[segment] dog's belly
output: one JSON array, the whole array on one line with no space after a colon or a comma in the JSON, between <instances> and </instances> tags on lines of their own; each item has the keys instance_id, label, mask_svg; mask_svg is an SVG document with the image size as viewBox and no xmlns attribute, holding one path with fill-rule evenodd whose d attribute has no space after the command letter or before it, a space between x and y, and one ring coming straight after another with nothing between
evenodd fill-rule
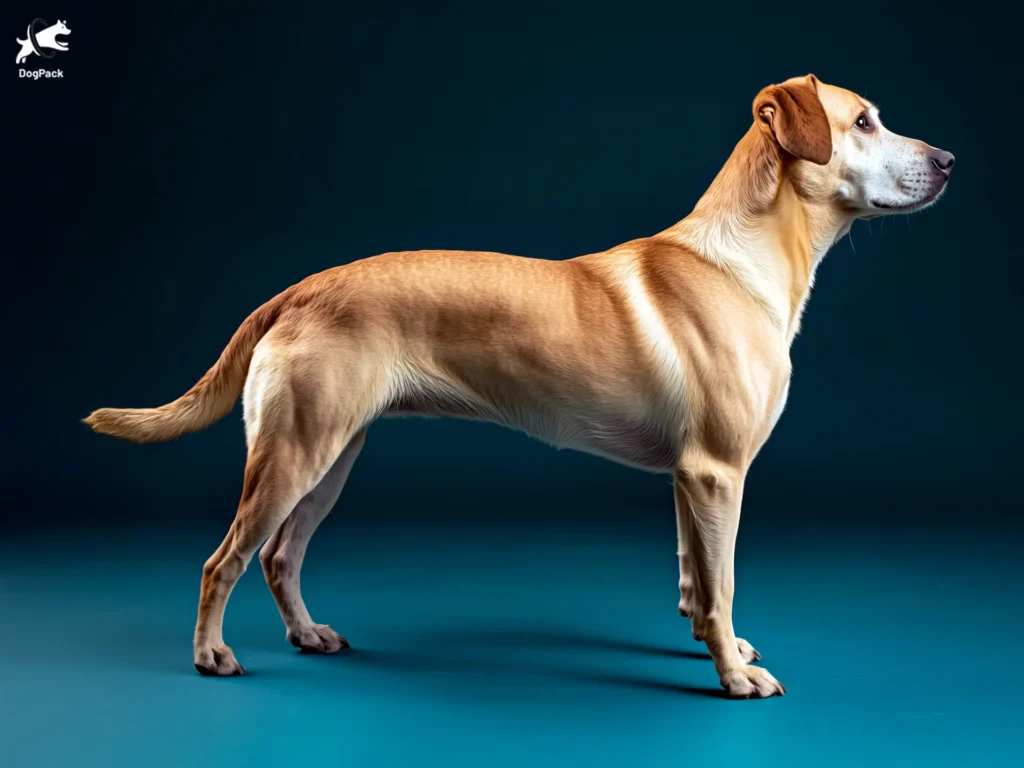
<instances>
[{"instance_id":1,"label":"dog's belly","mask_svg":"<svg viewBox=\"0 0 1024 768\"><path fill-rule=\"evenodd\" d=\"M609 459L618 463L654 472L670 471L675 468L679 456L682 431L650 414L641 417L586 408L563 407L556 409L521 403L504 407L461 393L435 391L428 393L420 391L397 397L384 409L383 417L409 416L450 417L496 423L525 433L557 448L575 450Z\"/></svg>"}]
</instances>

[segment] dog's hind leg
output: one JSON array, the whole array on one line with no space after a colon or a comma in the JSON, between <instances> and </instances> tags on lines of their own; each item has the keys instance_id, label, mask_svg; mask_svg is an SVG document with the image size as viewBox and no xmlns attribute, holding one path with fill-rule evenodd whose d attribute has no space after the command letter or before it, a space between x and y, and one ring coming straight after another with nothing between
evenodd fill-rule
<instances>
[{"instance_id":1,"label":"dog's hind leg","mask_svg":"<svg viewBox=\"0 0 1024 768\"><path fill-rule=\"evenodd\" d=\"M346 447L370 420L384 384L379 372L363 364L356 349L329 348L324 341L315 346L296 338L296 330L285 328L276 339L273 331L260 342L250 365L245 394L245 411L248 445L248 455L238 513L224 541L204 566L194 644L195 668L205 675L234 675L243 671L222 636L223 616L229 595L259 546L274 534L303 498L323 480Z\"/></svg>"},{"instance_id":2,"label":"dog's hind leg","mask_svg":"<svg viewBox=\"0 0 1024 768\"><path fill-rule=\"evenodd\" d=\"M257 548L282 524L302 498L316 486L340 452L351 433L332 439L334 450L312 451L292 434L277 434L258 438L249 453L243 484L242 496L235 519L223 543L204 566L194 643L195 665L202 674L215 675L242 674L242 669L223 640L222 629L224 611L232 589L246 569Z\"/></svg>"},{"instance_id":3,"label":"dog's hind leg","mask_svg":"<svg viewBox=\"0 0 1024 768\"><path fill-rule=\"evenodd\" d=\"M301 596L300 575L308 543L317 528L334 507L365 441L366 429L355 435L318 485L300 501L285 521L268 540L260 552L260 561L268 584L284 621L289 642L308 653L333 653L348 646L348 642L328 626L314 623Z\"/></svg>"}]
</instances>

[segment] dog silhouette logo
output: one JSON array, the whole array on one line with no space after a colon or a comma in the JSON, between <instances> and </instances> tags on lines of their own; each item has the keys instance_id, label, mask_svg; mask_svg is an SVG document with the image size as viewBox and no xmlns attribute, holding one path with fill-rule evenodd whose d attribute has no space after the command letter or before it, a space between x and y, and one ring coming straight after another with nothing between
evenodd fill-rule
<instances>
[{"instance_id":1,"label":"dog silhouette logo","mask_svg":"<svg viewBox=\"0 0 1024 768\"><path fill-rule=\"evenodd\" d=\"M30 23L27 28L27 39L16 38L16 42L22 46L16 58L16 64L21 64L31 55L36 54L47 59L51 58L56 54L52 51L68 51L68 43L57 40L59 36L68 35L71 31L66 25L64 21L59 20L56 24L50 25L43 19L37 18Z\"/></svg>"}]
</instances>

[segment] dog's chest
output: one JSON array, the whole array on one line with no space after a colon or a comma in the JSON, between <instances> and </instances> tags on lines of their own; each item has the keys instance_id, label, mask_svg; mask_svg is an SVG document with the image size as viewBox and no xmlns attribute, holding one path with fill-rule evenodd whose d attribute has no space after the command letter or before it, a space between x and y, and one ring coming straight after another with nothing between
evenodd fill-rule
<instances>
[{"instance_id":1,"label":"dog's chest","mask_svg":"<svg viewBox=\"0 0 1024 768\"><path fill-rule=\"evenodd\" d=\"M776 381L776 386L769 390L764 409L764 415L760 428L756 432L754 444L754 453L758 453L770 436L781 417L787 403L790 385L790 378L788 374Z\"/></svg>"},{"instance_id":2,"label":"dog's chest","mask_svg":"<svg viewBox=\"0 0 1024 768\"><path fill-rule=\"evenodd\" d=\"M644 418L641 413L634 416L599 414L595 415L573 414L558 421L555 429L545 429L543 434L534 435L557 447L573 449L610 459L619 463L652 471L670 471L676 466L679 453L679 440L673 438L673 428L663 421L653 418Z\"/></svg>"}]
</instances>

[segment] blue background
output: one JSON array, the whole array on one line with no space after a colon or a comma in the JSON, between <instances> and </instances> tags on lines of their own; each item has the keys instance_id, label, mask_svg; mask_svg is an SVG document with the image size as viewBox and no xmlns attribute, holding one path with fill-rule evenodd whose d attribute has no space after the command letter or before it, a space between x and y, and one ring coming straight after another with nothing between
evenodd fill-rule
<instances>
[{"instance_id":1,"label":"blue background","mask_svg":"<svg viewBox=\"0 0 1024 768\"><path fill-rule=\"evenodd\" d=\"M21 0L3 9L3 28L16 37L35 16L68 22L70 50L43 64L65 70L62 81L27 81L7 73L4 346L0 616L0 761L13 765L252 765L321 759L363 766L403 763L656 765L695 760L800 764L1003 763L1023 757L1011 733L1021 720L1019 511L1021 290L1015 32L997 20L943 5L819 6L590 4L581 8L391 3L31 6ZM158 406L192 386L250 310L309 273L384 251L420 248L487 249L559 260L660 231L687 214L751 122L750 103L763 85L810 72L880 103L887 126L957 154L950 192L925 214L858 225L824 262L793 353L795 373L787 412L750 473L737 557L736 631L754 644L791 694L766 702L723 701L712 666L677 614L674 514L667 480L553 448L486 424L406 420L375 425L338 508L312 543L303 582L312 614L350 639L353 651L329 658L302 657L289 646L257 566L243 578L228 609L225 634L248 673L239 680L203 680L192 670L190 641L201 567L233 518L245 456L239 410L206 432L163 445L138 447L93 436L76 421L98 406Z\"/></svg>"}]
</instances>

